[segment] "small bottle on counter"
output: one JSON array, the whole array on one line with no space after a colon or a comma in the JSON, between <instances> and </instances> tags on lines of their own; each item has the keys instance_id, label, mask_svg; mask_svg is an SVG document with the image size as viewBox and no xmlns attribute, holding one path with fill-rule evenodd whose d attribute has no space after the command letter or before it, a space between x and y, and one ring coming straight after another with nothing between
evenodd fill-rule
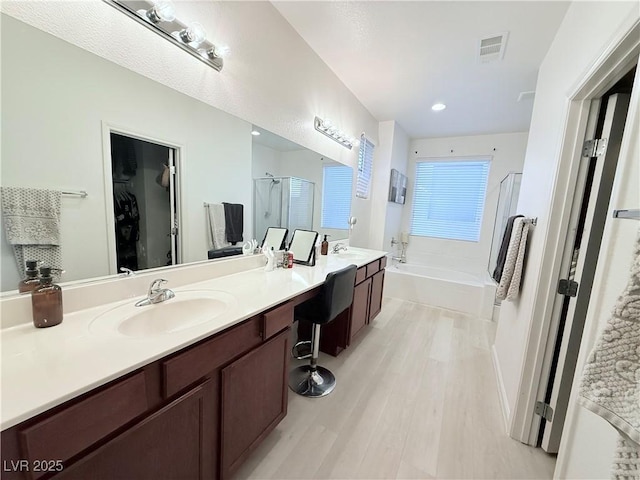
<instances>
[{"instance_id":1,"label":"small bottle on counter","mask_svg":"<svg viewBox=\"0 0 640 480\"><path fill-rule=\"evenodd\" d=\"M327 255L328 253L328 248L329 244L327 238L327 237L331 235L324 234L324 238L321 244L321 252L320 250L321 255Z\"/></svg>"},{"instance_id":2,"label":"small bottle on counter","mask_svg":"<svg viewBox=\"0 0 640 480\"><path fill-rule=\"evenodd\" d=\"M287 268L293 268L293 264L294 256L292 252L288 251L287 252Z\"/></svg>"},{"instance_id":3,"label":"small bottle on counter","mask_svg":"<svg viewBox=\"0 0 640 480\"><path fill-rule=\"evenodd\" d=\"M62 290L60 286L53 283L50 267L44 266L40 268L40 274L39 285L32 292L32 309L34 326L38 328L44 328L61 324L63 317Z\"/></svg>"},{"instance_id":4,"label":"small bottle on counter","mask_svg":"<svg viewBox=\"0 0 640 480\"><path fill-rule=\"evenodd\" d=\"M19 282L18 287L19 293L28 293L32 291L39 286L40 283L38 278L37 261L33 260L27 260L26 262L25 278Z\"/></svg>"}]
</instances>

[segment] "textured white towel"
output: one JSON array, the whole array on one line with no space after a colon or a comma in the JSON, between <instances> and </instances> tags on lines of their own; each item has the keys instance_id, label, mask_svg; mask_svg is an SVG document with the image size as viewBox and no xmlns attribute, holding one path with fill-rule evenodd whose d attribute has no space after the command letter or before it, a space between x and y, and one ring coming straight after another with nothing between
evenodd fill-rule
<instances>
[{"instance_id":1,"label":"textured white towel","mask_svg":"<svg viewBox=\"0 0 640 480\"><path fill-rule=\"evenodd\" d=\"M231 244L226 241L226 232L224 206L221 204L207 204L206 207L209 243L209 249L218 249L230 246Z\"/></svg>"},{"instance_id":2,"label":"textured white towel","mask_svg":"<svg viewBox=\"0 0 640 480\"><path fill-rule=\"evenodd\" d=\"M640 235L636 243L631 271L631 277L626 288L618 299L613 312L588 359L583 372L579 394L579 403L611 423L619 431L620 436L611 474L613 479L640 479Z\"/></svg>"},{"instance_id":3,"label":"textured white towel","mask_svg":"<svg viewBox=\"0 0 640 480\"><path fill-rule=\"evenodd\" d=\"M529 220L522 218L517 218L514 222L513 228L507 252L502 276L496 292L496 297L500 300L514 300L519 294L521 280L524 263L529 226Z\"/></svg>"},{"instance_id":4,"label":"textured white towel","mask_svg":"<svg viewBox=\"0 0 640 480\"><path fill-rule=\"evenodd\" d=\"M25 260L36 260L55 269L61 269L60 226L61 192L50 190L14 187L2 187L1 191L3 219L7 240L13 247L19 273L23 272L25 267Z\"/></svg>"}]
</instances>

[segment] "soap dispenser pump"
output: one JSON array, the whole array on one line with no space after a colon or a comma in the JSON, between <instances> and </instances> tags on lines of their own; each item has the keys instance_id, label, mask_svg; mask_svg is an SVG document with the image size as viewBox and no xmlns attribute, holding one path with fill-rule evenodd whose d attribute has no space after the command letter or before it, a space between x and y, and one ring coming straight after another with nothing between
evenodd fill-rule
<instances>
[{"instance_id":1,"label":"soap dispenser pump","mask_svg":"<svg viewBox=\"0 0 640 480\"><path fill-rule=\"evenodd\" d=\"M18 287L19 293L29 293L39 286L40 283L38 277L37 261L33 260L27 260L26 263L25 278L21 281L19 283Z\"/></svg>"},{"instance_id":2,"label":"soap dispenser pump","mask_svg":"<svg viewBox=\"0 0 640 480\"><path fill-rule=\"evenodd\" d=\"M324 238L321 244L321 255L327 255L328 253L328 249L329 243L327 239L328 236L331 236L325 233Z\"/></svg>"},{"instance_id":3,"label":"soap dispenser pump","mask_svg":"<svg viewBox=\"0 0 640 480\"><path fill-rule=\"evenodd\" d=\"M44 266L40 268L40 277L39 286L31 292L32 304L33 322L35 327L40 328L50 327L60 324L63 319L62 291L61 287L53 283L50 267Z\"/></svg>"}]
</instances>

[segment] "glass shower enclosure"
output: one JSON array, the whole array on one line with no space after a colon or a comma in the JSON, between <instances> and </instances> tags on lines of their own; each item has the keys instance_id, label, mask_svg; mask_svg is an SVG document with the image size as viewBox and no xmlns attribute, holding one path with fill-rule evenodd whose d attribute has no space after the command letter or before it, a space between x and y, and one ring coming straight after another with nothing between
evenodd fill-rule
<instances>
[{"instance_id":1,"label":"glass shower enclosure","mask_svg":"<svg viewBox=\"0 0 640 480\"><path fill-rule=\"evenodd\" d=\"M488 272L491 277L495 269L499 252L506 226L509 217L516 215L517 206L520 189L522 173L511 172L501 181L497 208L488 267Z\"/></svg>"},{"instance_id":2,"label":"glass shower enclosure","mask_svg":"<svg viewBox=\"0 0 640 480\"><path fill-rule=\"evenodd\" d=\"M288 243L295 229L313 230L314 195L315 184L308 180L295 177L264 177L254 179L254 236L261 243L268 227L288 228L289 232L287 243Z\"/></svg>"}]
</instances>

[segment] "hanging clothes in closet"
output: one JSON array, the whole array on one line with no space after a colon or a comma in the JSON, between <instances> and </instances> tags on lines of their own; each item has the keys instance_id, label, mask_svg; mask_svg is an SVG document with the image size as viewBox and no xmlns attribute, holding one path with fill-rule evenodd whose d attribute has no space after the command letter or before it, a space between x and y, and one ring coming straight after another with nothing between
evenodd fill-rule
<instances>
[{"instance_id":1,"label":"hanging clothes in closet","mask_svg":"<svg viewBox=\"0 0 640 480\"><path fill-rule=\"evenodd\" d=\"M139 226L140 216L136 196L128 190L126 184L114 183L114 206L116 229L116 242L118 270L123 267L133 270L138 270L137 243L139 239Z\"/></svg>"}]
</instances>

